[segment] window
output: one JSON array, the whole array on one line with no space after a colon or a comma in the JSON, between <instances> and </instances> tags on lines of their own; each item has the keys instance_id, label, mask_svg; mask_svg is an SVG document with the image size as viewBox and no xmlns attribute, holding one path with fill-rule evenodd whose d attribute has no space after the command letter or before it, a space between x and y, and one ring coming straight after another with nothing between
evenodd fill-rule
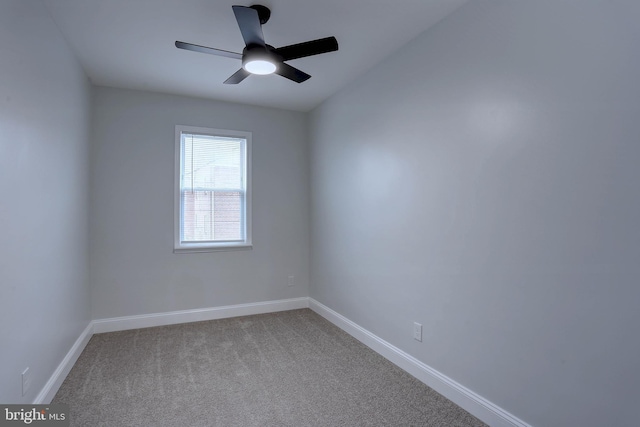
<instances>
[{"instance_id":1,"label":"window","mask_svg":"<svg viewBox=\"0 0 640 427\"><path fill-rule=\"evenodd\" d=\"M250 181L251 133L247 132L180 126L176 126L175 229L174 252L204 252L217 250L244 249L251 248L251 204Z\"/></svg>"}]
</instances>

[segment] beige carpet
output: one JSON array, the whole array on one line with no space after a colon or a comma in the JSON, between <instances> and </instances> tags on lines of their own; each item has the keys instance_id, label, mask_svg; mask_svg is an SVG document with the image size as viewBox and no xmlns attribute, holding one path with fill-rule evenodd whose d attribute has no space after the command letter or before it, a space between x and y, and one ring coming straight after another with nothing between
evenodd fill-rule
<instances>
[{"instance_id":1,"label":"beige carpet","mask_svg":"<svg viewBox=\"0 0 640 427\"><path fill-rule=\"evenodd\" d=\"M480 421L308 309L94 335L51 403L68 403L70 408L72 426L411 426L485 426Z\"/></svg>"}]
</instances>

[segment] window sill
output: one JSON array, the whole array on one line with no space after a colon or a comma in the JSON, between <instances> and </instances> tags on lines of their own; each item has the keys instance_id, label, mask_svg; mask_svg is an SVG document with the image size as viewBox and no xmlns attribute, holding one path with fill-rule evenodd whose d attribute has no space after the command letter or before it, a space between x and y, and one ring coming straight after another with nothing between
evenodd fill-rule
<instances>
[{"instance_id":1,"label":"window sill","mask_svg":"<svg viewBox=\"0 0 640 427\"><path fill-rule=\"evenodd\" d=\"M173 252L177 254L194 253L220 252L223 251L233 251L250 250L254 247L250 244L231 244L233 245L215 246L183 246L178 248L174 248Z\"/></svg>"}]
</instances>

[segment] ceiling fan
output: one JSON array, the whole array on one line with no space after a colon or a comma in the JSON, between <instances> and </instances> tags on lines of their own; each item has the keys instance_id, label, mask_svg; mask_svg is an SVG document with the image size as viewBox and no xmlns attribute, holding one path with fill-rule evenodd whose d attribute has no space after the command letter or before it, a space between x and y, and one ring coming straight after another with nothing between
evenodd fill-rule
<instances>
[{"instance_id":1,"label":"ceiling fan","mask_svg":"<svg viewBox=\"0 0 640 427\"><path fill-rule=\"evenodd\" d=\"M228 84L238 84L251 74L257 74L262 75L274 73L296 82L301 83L309 79L310 75L284 62L290 60L339 50L336 37L329 37L287 46L276 48L265 43L261 26L268 21L271 14L270 8L260 5L253 5L249 7L241 6L232 6L240 30L246 46L243 50L242 54L178 41L174 42L177 48L232 58L242 60L242 67L223 83Z\"/></svg>"}]
</instances>

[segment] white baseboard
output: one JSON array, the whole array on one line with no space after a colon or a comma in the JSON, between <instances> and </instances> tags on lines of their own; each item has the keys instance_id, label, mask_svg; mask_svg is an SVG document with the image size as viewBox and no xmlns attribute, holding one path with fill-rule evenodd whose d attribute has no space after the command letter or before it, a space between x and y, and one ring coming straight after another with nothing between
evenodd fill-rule
<instances>
[{"instance_id":1,"label":"white baseboard","mask_svg":"<svg viewBox=\"0 0 640 427\"><path fill-rule=\"evenodd\" d=\"M34 404L49 404L55 395L80 355L89 341L93 334L93 324L90 322L80 335L64 358L35 399Z\"/></svg>"},{"instance_id":2,"label":"white baseboard","mask_svg":"<svg viewBox=\"0 0 640 427\"><path fill-rule=\"evenodd\" d=\"M494 427L532 427L513 415L434 369L401 350L312 298L309 298L309 308L398 366L484 422Z\"/></svg>"},{"instance_id":3,"label":"white baseboard","mask_svg":"<svg viewBox=\"0 0 640 427\"><path fill-rule=\"evenodd\" d=\"M93 320L94 333L101 333L168 325L211 320L233 317L267 313L304 308L308 308L308 297L252 303L208 308L187 310L112 318Z\"/></svg>"}]
</instances>

